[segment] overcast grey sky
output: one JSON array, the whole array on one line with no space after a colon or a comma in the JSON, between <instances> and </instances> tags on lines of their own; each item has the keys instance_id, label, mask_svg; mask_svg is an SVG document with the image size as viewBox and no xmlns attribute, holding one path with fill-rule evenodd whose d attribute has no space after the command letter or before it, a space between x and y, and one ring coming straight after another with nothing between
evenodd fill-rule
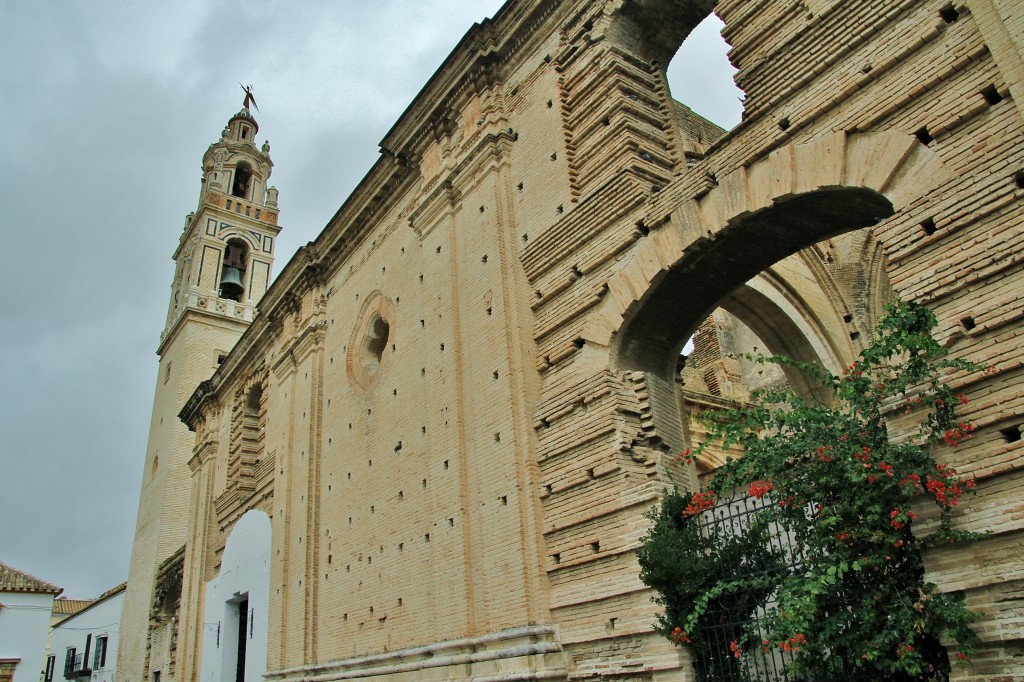
<instances>
[{"instance_id":1,"label":"overcast grey sky","mask_svg":"<svg viewBox=\"0 0 1024 682\"><path fill-rule=\"evenodd\" d=\"M260 140L270 140L275 167L271 181L280 191L282 233L277 248L276 274L299 246L314 238L375 160L380 139L471 25L498 11L500 0L337 0L333 2L185 0L0 0L0 344L0 560L64 587L67 597L92 597L126 578L157 367L156 346L166 313L172 275L171 257L187 213L197 205L202 154L242 103L239 82L253 84L259 107ZM738 122L740 107L714 17L687 40L668 73L675 97L727 128Z\"/></svg>"}]
</instances>

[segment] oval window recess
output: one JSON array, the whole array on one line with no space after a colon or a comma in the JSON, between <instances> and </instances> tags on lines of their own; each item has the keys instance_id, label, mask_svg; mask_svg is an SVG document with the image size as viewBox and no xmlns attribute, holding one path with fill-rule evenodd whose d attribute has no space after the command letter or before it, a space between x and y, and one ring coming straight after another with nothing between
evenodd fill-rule
<instances>
[{"instance_id":1,"label":"oval window recess","mask_svg":"<svg viewBox=\"0 0 1024 682\"><path fill-rule=\"evenodd\" d=\"M350 379L357 388L364 393L372 389L389 355L389 349L394 339L395 313L395 303L376 290L366 297L346 351L347 368Z\"/></svg>"}]
</instances>

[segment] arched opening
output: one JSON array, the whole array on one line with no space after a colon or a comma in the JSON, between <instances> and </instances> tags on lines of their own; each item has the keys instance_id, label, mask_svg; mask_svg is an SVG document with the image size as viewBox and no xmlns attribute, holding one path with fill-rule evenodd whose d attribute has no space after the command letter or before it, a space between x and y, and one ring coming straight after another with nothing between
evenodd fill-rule
<instances>
[{"instance_id":1,"label":"arched opening","mask_svg":"<svg viewBox=\"0 0 1024 682\"><path fill-rule=\"evenodd\" d=\"M733 79L736 69L728 59L730 47L721 34L724 24L714 13L709 13L686 37L667 66L666 76L673 99L691 112L726 131L730 130L740 122L743 112L743 93Z\"/></svg>"},{"instance_id":2,"label":"arched opening","mask_svg":"<svg viewBox=\"0 0 1024 682\"><path fill-rule=\"evenodd\" d=\"M225 249L220 284L219 297L241 302L245 290L244 283L244 277L247 267L249 248L243 240L236 238L228 239Z\"/></svg>"},{"instance_id":3,"label":"arched opening","mask_svg":"<svg viewBox=\"0 0 1024 682\"><path fill-rule=\"evenodd\" d=\"M244 162L240 162L235 169L231 189L231 193L233 196L245 199L249 199L249 193L252 176L252 170L250 166Z\"/></svg>"},{"instance_id":4,"label":"arched opening","mask_svg":"<svg viewBox=\"0 0 1024 682\"><path fill-rule=\"evenodd\" d=\"M733 291L776 263L821 240L875 224L893 213L892 205L885 197L871 190L859 188L835 188L800 194L777 200L774 205L731 222L711 239L701 240L684 260L655 279L651 288L632 310L615 343L616 362L620 368L646 371L665 380L673 379L680 350L701 324Z\"/></svg>"},{"instance_id":5,"label":"arched opening","mask_svg":"<svg viewBox=\"0 0 1024 682\"><path fill-rule=\"evenodd\" d=\"M676 400L660 400L652 390L649 406L661 438L672 432L659 424L674 419L683 443L667 443L675 453L705 440L706 420L720 410L745 404L755 389L792 389L795 393L827 403L832 396L800 373L745 360L744 353L783 354L796 360L823 366L837 375L852 358L875 319L873 297L891 294L883 258L864 256L882 251L870 227L894 211L888 200L871 190L834 188L793 196L761 211L732 218L714 239L701 239L682 260L651 282L649 290L628 312L617 348L618 366L665 378L670 371ZM792 662L785 653L746 656L739 664L728 646L749 626L755 629L771 604L767 607L720 601L713 608L714 627L689 647L695 679L797 679L785 671ZM760 503L742 485L729 495L722 494L706 516L737 539ZM676 465L674 458L665 457L667 477L692 489L705 487L700 479L739 453L735 447L726 453L713 444L696 458L695 469ZM771 547L791 556L801 556L801 544L780 526L772 526L751 552ZM763 566L743 565L756 574Z\"/></svg>"},{"instance_id":6,"label":"arched opening","mask_svg":"<svg viewBox=\"0 0 1024 682\"><path fill-rule=\"evenodd\" d=\"M219 574L205 584L204 621L207 625L203 632L201 670L198 679L204 682L259 680L266 670L270 603L270 549L272 540L270 519L264 511L250 509L242 515L230 530L222 556Z\"/></svg>"},{"instance_id":7,"label":"arched opening","mask_svg":"<svg viewBox=\"0 0 1024 682\"><path fill-rule=\"evenodd\" d=\"M844 187L813 191L778 199L769 207L734 218L710 238L697 238L679 262L652 278L645 294L625 312L623 324L611 340L612 361L619 370L643 371L649 384L664 387L651 397L650 412L661 446L677 453L702 439L701 412L726 407L730 401L743 400L763 381L782 381L804 396L829 401L828 393L792 369L765 376L739 358L746 352L784 355L837 371L855 355L862 331L869 331L874 322L863 303L872 297L857 296L858 282L885 283L884 259L865 260L884 272L854 277L838 268L863 266L863 242L872 240L869 227L894 212L888 199L869 189ZM679 354L698 330L706 335L700 353L687 363ZM671 478L681 475L688 486L696 484L688 472L669 473ZM714 461L703 463L713 469Z\"/></svg>"},{"instance_id":8,"label":"arched opening","mask_svg":"<svg viewBox=\"0 0 1024 682\"><path fill-rule=\"evenodd\" d=\"M701 322L693 336L690 353L684 345L679 368L692 379L687 383L711 395L739 401L746 401L754 390L786 385L805 397L827 402L831 397L802 373L787 367L759 364L746 356L780 354L797 361L822 366L834 371L839 371L843 350L817 322L821 312L801 300L801 292L793 291L785 273L766 271L731 292L719 302L719 306Z\"/></svg>"},{"instance_id":9,"label":"arched opening","mask_svg":"<svg viewBox=\"0 0 1024 682\"><path fill-rule=\"evenodd\" d=\"M712 0L625 0L612 32L632 52L655 68L662 69L675 105L674 117L679 125L685 155L691 162L702 155L705 148L738 124L742 116L744 95L732 79L737 70L729 60L730 47L721 34L725 23L713 13L716 3Z\"/></svg>"},{"instance_id":10,"label":"arched opening","mask_svg":"<svg viewBox=\"0 0 1024 682\"><path fill-rule=\"evenodd\" d=\"M706 417L720 409L741 406L750 401L757 390L791 390L806 399L828 405L833 401L831 393L802 372L789 367L757 362L756 356L781 355L838 373L858 347L847 341L847 330L859 327L844 322L848 292L843 292L838 300L831 300L825 291L828 283L808 278L806 269L792 268L785 270L772 268L730 292L699 326L677 361L676 385L683 433L691 446L705 440ZM708 474L724 462L727 454L710 447L697 462L697 475ZM801 261L807 254L801 253L789 257L786 261Z\"/></svg>"}]
</instances>

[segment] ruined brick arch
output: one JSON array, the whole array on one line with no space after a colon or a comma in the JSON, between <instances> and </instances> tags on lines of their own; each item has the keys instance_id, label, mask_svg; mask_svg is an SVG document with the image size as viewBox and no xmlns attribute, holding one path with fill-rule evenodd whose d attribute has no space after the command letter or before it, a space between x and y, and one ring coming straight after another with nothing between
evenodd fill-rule
<instances>
[{"instance_id":1,"label":"ruined brick arch","mask_svg":"<svg viewBox=\"0 0 1024 682\"><path fill-rule=\"evenodd\" d=\"M730 292L776 262L820 240L874 224L898 212L949 175L936 155L912 136L899 133L882 132L853 134L835 133L783 147L718 179L718 185L702 197L678 203L665 223L651 232L625 265L609 279L606 299L590 315L581 337L592 348L608 348L610 365L619 369L642 370L667 379L675 372L672 348L677 350L696 327Z\"/></svg>"}]
</instances>

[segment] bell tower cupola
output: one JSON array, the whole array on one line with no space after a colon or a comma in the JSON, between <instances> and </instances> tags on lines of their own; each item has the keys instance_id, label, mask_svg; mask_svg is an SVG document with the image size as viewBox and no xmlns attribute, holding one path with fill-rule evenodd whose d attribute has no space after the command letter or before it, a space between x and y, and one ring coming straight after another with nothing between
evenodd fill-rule
<instances>
[{"instance_id":1,"label":"bell tower cupola","mask_svg":"<svg viewBox=\"0 0 1024 682\"><path fill-rule=\"evenodd\" d=\"M178 265L164 335L168 337L179 320L189 310L225 317L247 323L251 321L256 305L270 283L274 246L278 232L278 191L267 184L273 168L269 142L256 143L259 126L251 110L256 105L250 88L245 88L246 95L241 109L228 120L218 141L210 145L203 156L201 189L198 209L187 216L185 227L174 258Z\"/></svg>"}]
</instances>

